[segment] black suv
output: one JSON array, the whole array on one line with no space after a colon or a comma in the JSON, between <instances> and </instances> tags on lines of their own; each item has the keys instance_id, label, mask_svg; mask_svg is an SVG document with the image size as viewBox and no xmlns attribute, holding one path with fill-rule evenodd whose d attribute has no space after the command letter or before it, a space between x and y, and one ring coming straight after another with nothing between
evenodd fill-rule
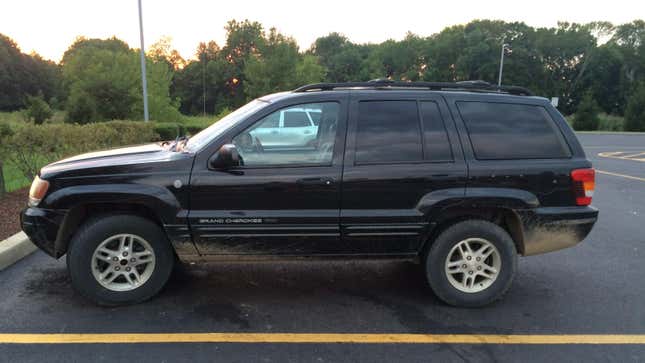
<instances>
[{"instance_id":1,"label":"black suv","mask_svg":"<svg viewBox=\"0 0 645 363\"><path fill-rule=\"evenodd\" d=\"M45 166L31 186L29 206L22 214L22 228L36 245L56 259L67 254L67 265L73 286L83 295L99 304L114 305L144 301L159 292L170 276L175 260L190 261L299 257L398 258L421 262L434 293L449 305L480 306L500 298L509 287L516 271L517 255L529 256L573 246L586 237L597 219L598 211L590 205L594 187L594 172L570 126L548 100L519 87L497 87L480 81L455 83L371 81L361 83L317 84L256 99L189 139L80 155Z\"/></svg>"}]
</instances>

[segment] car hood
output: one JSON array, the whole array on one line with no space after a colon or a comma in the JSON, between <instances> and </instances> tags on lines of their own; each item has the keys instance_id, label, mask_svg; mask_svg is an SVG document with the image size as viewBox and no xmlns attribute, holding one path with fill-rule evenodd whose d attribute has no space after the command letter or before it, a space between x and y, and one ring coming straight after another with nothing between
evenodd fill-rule
<instances>
[{"instance_id":1,"label":"car hood","mask_svg":"<svg viewBox=\"0 0 645 363\"><path fill-rule=\"evenodd\" d=\"M128 172L129 170L138 169L135 165L148 165L151 163L156 163L175 160L185 154L177 152L170 151L162 147L158 144L153 143L139 146L127 147L95 152L87 153L68 158L49 164L41 169L41 177L45 178L57 175L66 174L77 174L83 170L92 169L92 170L104 168L106 173L111 172ZM123 166L133 166L130 168L123 168ZM113 170L118 167L120 171Z\"/></svg>"}]
</instances>

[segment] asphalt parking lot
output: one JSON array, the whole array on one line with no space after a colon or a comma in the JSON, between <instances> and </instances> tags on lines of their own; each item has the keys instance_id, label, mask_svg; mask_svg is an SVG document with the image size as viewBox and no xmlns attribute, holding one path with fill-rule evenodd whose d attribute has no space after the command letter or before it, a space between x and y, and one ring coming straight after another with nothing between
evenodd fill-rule
<instances>
[{"instance_id":1,"label":"asphalt parking lot","mask_svg":"<svg viewBox=\"0 0 645 363\"><path fill-rule=\"evenodd\" d=\"M515 283L502 301L481 309L457 309L442 304L429 290L418 266L399 262L348 262L222 263L205 266L186 266L178 269L161 295L141 305L116 308L98 308L73 293L63 259L56 261L38 251L0 274L0 343L0 361L230 361L325 362L358 361L645 361L645 237L645 135L603 134L583 134L579 137L598 171L593 205L600 209L600 220L584 243L572 249L520 259ZM69 344L47 344L45 334L57 334L63 339L97 340L101 343ZM552 337L548 344L528 344L543 336ZM468 343L446 343L455 333ZM626 344L632 335L641 344ZM612 341L595 341L598 335ZM25 338L24 344L9 343ZM474 343L490 338L489 344ZM121 343L131 338L139 343ZM177 335L160 336L154 333Z\"/></svg>"}]
</instances>

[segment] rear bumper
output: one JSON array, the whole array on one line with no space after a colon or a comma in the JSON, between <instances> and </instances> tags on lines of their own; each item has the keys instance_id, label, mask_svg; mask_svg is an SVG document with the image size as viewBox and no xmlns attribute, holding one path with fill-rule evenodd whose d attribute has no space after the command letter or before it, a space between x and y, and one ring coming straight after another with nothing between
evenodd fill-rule
<instances>
[{"instance_id":1,"label":"rear bumper","mask_svg":"<svg viewBox=\"0 0 645 363\"><path fill-rule=\"evenodd\" d=\"M20 216L22 229L32 242L42 250L53 257L58 258L64 253L57 248L56 243L59 230L67 211L53 210L29 207L23 210Z\"/></svg>"},{"instance_id":2,"label":"rear bumper","mask_svg":"<svg viewBox=\"0 0 645 363\"><path fill-rule=\"evenodd\" d=\"M582 241L590 232L598 217L598 210L590 206L585 207L547 207L528 210L518 212L523 225L523 247L522 254L525 256L540 254L571 247Z\"/></svg>"}]
</instances>

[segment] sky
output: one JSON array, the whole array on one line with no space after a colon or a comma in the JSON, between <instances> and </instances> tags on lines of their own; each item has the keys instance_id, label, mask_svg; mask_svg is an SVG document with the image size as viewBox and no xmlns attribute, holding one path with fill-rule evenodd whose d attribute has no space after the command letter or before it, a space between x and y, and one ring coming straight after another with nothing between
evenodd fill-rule
<instances>
[{"instance_id":1,"label":"sky","mask_svg":"<svg viewBox=\"0 0 645 363\"><path fill-rule=\"evenodd\" d=\"M401 40L408 31L424 36L439 32L446 26L466 23L475 19L495 19L509 21L522 21L533 27L554 27L558 21L585 22L601 20L619 24L645 18L645 0L584 1L572 0L508 1L504 0L470 1L459 0L443 1L398 0L394 1L325 0L321 1L263 0L234 0L230 1L200 0L142 0L145 42L146 47L164 36L171 36L173 46L186 58L193 58L199 41L215 40L221 46L225 41L224 25L231 19L260 21L266 29L275 27L284 34L294 37L302 50L308 49L316 38L334 31L342 33L355 43L377 43L389 39ZM45 58L58 61L77 36L105 38L115 36L125 41L133 48L139 48L138 0L0 0L0 32L16 41L24 53L35 51Z\"/></svg>"}]
</instances>

